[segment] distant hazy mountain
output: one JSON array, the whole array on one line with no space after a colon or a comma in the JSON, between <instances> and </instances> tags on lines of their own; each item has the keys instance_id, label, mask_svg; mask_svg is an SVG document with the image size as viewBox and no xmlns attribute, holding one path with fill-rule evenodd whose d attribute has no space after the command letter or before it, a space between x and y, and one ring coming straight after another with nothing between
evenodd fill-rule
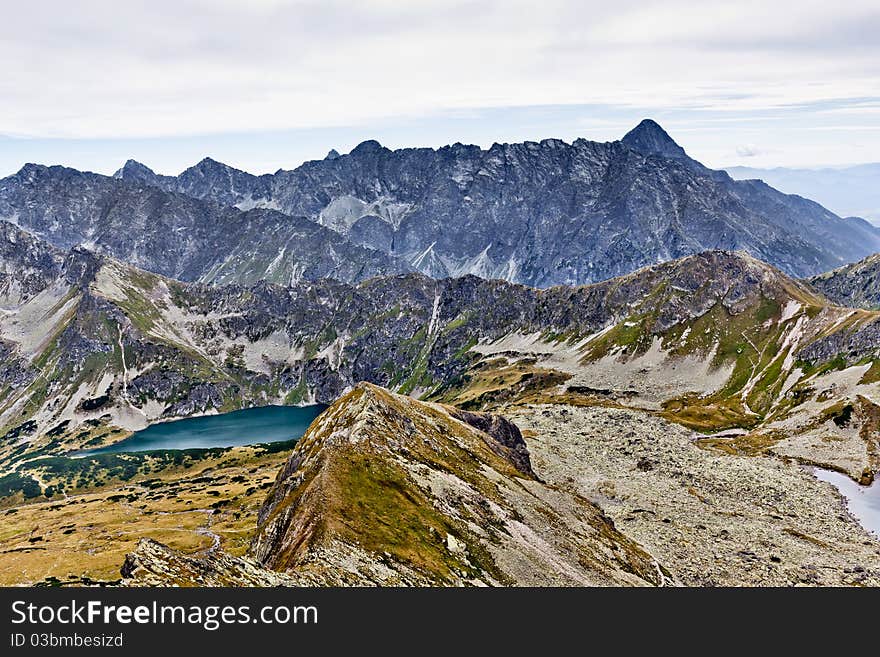
<instances>
[{"instance_id":1,"label":"distant hazy mountain","mask_svg":"<svg viewBox=\"0 0 880 657\"><path fill-rule=\"evenodd\" d=\"M294 170L256 177L207 158L176 177L159 175L131 160L115 176L243 209L263 207L311 219L342 234L355 243L393 255L426 274L437 277L471 274L539 286L589 283L624 274L643 266L714 248L745 251L800 277L828 270L880 250L880 230L859 219L842 219L814 202L781 193L759 181L738 182L693 160L656 122L645 120L618 142L600 143L579 139L570 144L554 139L516 144L496 144L487 150L460 144L439 148L390 150L373 141L364 142L345 156L332 152L325 160L308 162Z\"/></svg>"},{"instance_id":2,"label":"distant hazy mountain","mask_svg":"<svg viewBox=\"0 0 880 657\"><path fill-rule=\"evenodd\" d=\"M868 219L876 224L880 224L880 162L843 168L809 169L794 169L784 168L762 169L743 167L728 168L727 172L737 180L760 179L783 192L804 196L814 200L842 216L854 216Z\"/></svg>"}]
</instances>

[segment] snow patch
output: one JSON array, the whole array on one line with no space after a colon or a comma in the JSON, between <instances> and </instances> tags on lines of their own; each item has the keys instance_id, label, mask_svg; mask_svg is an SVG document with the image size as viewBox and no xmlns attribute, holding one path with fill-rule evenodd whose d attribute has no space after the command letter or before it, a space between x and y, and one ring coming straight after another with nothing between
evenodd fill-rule
<instances>
[{"instance_id":1,"label":"snow patch","mask_svg":"<svg viewBox=\"0 0 880 657\"><path fill-rule=\"evenodd\" d=\"M286 252L286 245L279 250L277 255L269 265L266 270L266 275L269 276L273 274L277 270L283 259Z\"/></svg>"},{"instance_id":2,"label":"snow patch","mask_svg":"<svg viewBox=\"0 0 880 657\"><path fill-rule=\"evenodd\" d=\"M316 354L316 358L326 360L330 366L331 370L338 370L342 360L342 354L346 343L343 336L339 336L333 341Z\"/></svg>"},{"instance_id":3,"label":"snow patch","mask_svg":"<svg viewBox=\"0 0 880 657\"><path fill-rule=\"evenodd\" d=\"M800 303L794 300L789 300L784 307L780 319L780 323L783 323L793 318L803 307Z\"/></svg>"},{"instance_id":4,"label":"snow patch","mask_svg":"<svg viewBox=\"0 0 880 657\"><path fill-rule=\"evenodd\" d=\"M248 211L254 209L267 209L280 211L281 207L277 201L263 198L254 199L251 194L248 194L233 206L242 211Z\"/></svg>"}]
</instances>

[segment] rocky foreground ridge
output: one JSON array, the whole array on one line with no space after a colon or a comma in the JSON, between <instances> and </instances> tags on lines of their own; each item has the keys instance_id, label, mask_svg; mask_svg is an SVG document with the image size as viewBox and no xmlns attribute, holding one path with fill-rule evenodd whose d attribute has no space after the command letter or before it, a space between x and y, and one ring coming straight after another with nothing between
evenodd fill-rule
<instances>
[{"instance_id":1,"label":"rocky foreground ridge","mask_svg":"<svg viewBox=\"0 0 880 657\"><path fill-rule=\"evenodd\" d=\"M123 565L124 585L242 586L483 585L880 585L880 545L845 512L841 500L800 466L784 460L718 453L702 448L692 432L636 410L549 404L520 406L511 411L528 436L502 417L413 400L369 384L360 384L315 420L278 475L260 511L257 530L248 555L236 558L213 548L200 555L187 555L144 539Z\"/></svg>"},{"instance_id":2,"label":"rocky foreground ridge","mask_svg":"<svg viewBox=\"0 0 880 657\"><path fill-rule=\"evenodd\" d=\"M619 532L601 510L577 494L562 491L541 481L531 470L528 453L517 428L501 418L416 401L369 384L360 384L321 415L298 443L263 505L250 557L264 568L285 573L301 582L325 585L657 585L671 582L668 571L637 544ZM148 542L131 555L123 572L130 584L215 582L240 568L242 583L254 577L248 561L233 563L214 554L197 566L187 557L174 558Z\"/></svg>"}]
</instances>

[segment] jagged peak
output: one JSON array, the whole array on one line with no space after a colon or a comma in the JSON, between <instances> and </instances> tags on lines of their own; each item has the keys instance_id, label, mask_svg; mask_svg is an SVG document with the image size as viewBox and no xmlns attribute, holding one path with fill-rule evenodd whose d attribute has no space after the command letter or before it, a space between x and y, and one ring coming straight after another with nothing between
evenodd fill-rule
<instances>
[{"instance_id":1,"label":"jagged peak","mask_svg":"<svg viewBox=\"0 0 880 657\"><path fill-rule=\"evenodd\" d=\"M377 153L385 148L377 141L372 139L361 142L351 152L352 155L357 154Z\"/></svg>"},{"instance_id":2,"label":"jagged peak","mask_svg":"<svg viewBox=\"0 0 880 657\"><path fill-rule=\"evenodd\" d=\"M34 170L44 170L49 167L46 165L35 163L25 163L17 173L19 174Z\"/></svg>"},{"instance_id":3,"label":"jagged peak","mask_svg":"<svg viewBox=\"0 0 880 657\"><path fill-rule=\"evenodd\" d=\"M201 175L210 172L216 172L239 173L251 176L253 175L207 156L195 164L188 168L181 173L179 177L182 178L192 174L197 174Z\"/></svg>"},{"instance_id":4,"label":"jagged peak","mask_svg":"<svg viewBox=\"0 0 880 657\"><path fill-rule=\"evenodd\" d=\"M113 177L119 179L141 179L149 177L153 177L156 175L154 171L145 165L133 159L128 159L121 168L114 173Z\"/></svg>"},{"instance_id":5,"label":"jagged peak","mask_svg":"<svg viewBox=\"0 0 880 657\"><path fill-rule=\"evenodd\" d=\"M225 169L232 168L227 165L214 159L209 156L206 156L190 169L204 169L221 168Z\"/></svg>"},{"instance_id":6,"label":"jagged peak","mask_svg":"<svg viewBox=\"0 0 880 657\"><path fill-rule=\"evenodd\" d=\"M61 176L86 178L105 177L101 175L62 165L48 165L32 163L27 163L18 171L11 178L33 182L38 176L43 177L56 177Z\"/></svg>"},{"instance_id":7,"label":"jagged peak","mask_svg":"<svg viewBox=\"0 0 880 657\"><path fill-rule=\"evenodd\" d=\"M621 142L644 155L658 155L669 158L678 159L687 159L687 155L684 149L676 143L662 127L654 120L646 118L624 136Z\"/></svg>"},{"instance_id":8,"label":"jagged peak","mask_svg":"<svg viewBox=\"0 0 880 657\"><path fill-rule=\"evenodd\" d=\"M13 176L17 178L31 178L39 172L47 171L49 167L45 165L33 163L25 163Z\"/></svg>"},{"instance_id":9,"label":"jagged peak","mask_svg":"<svg viewBox=\"0 0 880 657\"><path fill-rule=\"evenodd\" d=\"M68 252L63 265L64 274L69 283L83 288L88 286L95 278L104 263L101 255L85 245L77 245Z\"/></svg>"},{"instance_id":10,"label":"jagged peak","mask_svg":"<svg viewBox=\"0 0 880 657\"><path fill-rule=\"evenodd\" d=\"M325 157L324 160L333 160L337 159L341 157L339 153L336 149L330 149L330 150Z\"/></svg>"}]
</instances>

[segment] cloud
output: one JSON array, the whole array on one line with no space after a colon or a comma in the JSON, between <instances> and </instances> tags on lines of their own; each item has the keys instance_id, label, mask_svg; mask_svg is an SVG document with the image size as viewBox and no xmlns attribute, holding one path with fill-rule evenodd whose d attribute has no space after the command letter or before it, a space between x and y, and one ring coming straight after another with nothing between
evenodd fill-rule
<instances>
[{"instance_id":1,"label":"cloud","mask_svg":"<svg viewBox=\"0 0 880 657\"><path fill-rule=\"evenodd\" d=\"M6 8L0 27L0 58L16 64L0 70L0 135L86 138L153 137L373 124L377 121L485 108L543 105L604 105L743 112L860 97L880 86L880 40L874 38L880 14L875 0L850 0L829 16L826 4L812 0L731 3L725 2L546 0L538 6L524 0L425 0L409 3L390 0L258 0L254 2L192 0L60 1L14 4Z\"/></svg>"},{"instance_id":2,"label":"cloud","mask_svg":"<svg viewBox=\"0 0 880 657\"><path fill-rule=\"evenodd\" d=\"M737 155L741 157L755 157L761 154L763 152L755 145L750 143L738 146L736 150Z\"/></svg>"}]
</instances>

